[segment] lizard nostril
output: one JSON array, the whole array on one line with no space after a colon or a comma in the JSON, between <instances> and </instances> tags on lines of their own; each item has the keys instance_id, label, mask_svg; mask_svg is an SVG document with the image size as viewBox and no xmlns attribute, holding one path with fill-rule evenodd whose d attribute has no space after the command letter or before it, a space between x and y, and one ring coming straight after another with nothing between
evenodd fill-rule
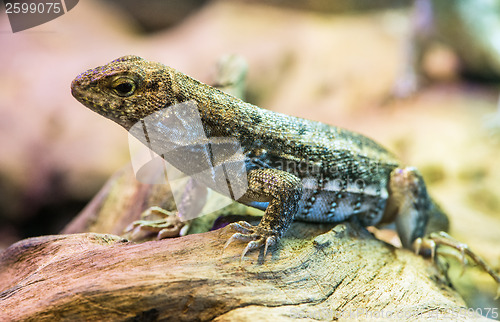
<instances>
[{"instance_id":1,"label":"lizard nostril","mask_svg":"<svg viewBox=\"0 0 500 322\"><path fill-rule=\"evenodd\" d=\"M78 91L78 89L80 86L79 78L78 77L74 79L71 84L71 91L72 95L76 97L75 95Z\"/></svg>"},{"instance_id":2,"label":"lizard nostril","mask_svg":"<svg viewBox=\"0 0 500 322\"><path fill-rule=\"evenodd\" d=\"M71 84L71 86L72 88L80 84L81 82L81 74L79 74L79 75L75 77Z\"/></svg>"}]
</instances>

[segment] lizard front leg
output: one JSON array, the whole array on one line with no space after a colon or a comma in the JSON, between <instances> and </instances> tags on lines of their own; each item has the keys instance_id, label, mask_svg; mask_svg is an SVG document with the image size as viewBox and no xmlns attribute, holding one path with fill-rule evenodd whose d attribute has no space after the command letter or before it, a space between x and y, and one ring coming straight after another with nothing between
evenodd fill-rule
<instances>
[{"instance_id":1,"label":"lizard front leg","mask_svg":"<svg viewBox=\"0 0 500 322\"><path fill-rule=\"evenodd\" d=\"M253 202L269 202L263 217L258 226L253 226L244 221L231 224L230 227L238 231L227 242L224 249L234 240L249 241L241 256L241 260L248 251L264 246L264 256L266 255L268 247L274 245L283 235L289 227L298 208L300 200L302 196L302 183L300 179L294 175L287 172L275 169L257 169L248 171L248 190L238 201L245 204Z\"/></svg>"}]
</instances>

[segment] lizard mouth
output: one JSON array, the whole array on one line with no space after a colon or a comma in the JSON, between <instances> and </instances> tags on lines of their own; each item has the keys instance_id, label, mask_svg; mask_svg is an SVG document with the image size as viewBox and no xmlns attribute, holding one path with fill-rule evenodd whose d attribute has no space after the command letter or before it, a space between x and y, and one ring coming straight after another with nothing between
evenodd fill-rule
<instances>
[{"instance_id":1,"label":"lizard mouth","mask_svg":"<svg viewBox=\"0 0 500 322\"><path fill-rule=\"evenodd\" d=\"M83 73L74 79L71 84L71 93L74 98L87 107L95 111L95 102L89 89L90 86L82 78Z\"/></svg>"},{"instance_id":2,"label":"lizard mouth","mask_svg":"<svg viewBox=\"0 0 500 322\"><path fill-rule=\"evenodd\" d=\"M82 90L81 75L79 75L72 81L71 86L71 93L76 99L80 101L80 100L84 95L83 96L84 91Z\"/></svg>"}]
</instances>

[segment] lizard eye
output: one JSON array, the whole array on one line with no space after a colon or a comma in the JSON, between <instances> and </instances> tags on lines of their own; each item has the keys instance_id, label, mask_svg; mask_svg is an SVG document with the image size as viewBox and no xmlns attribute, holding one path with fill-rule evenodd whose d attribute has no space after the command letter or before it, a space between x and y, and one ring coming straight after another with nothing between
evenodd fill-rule
<instances>
[{"instance_id":1,"label":"lizard eye","mask_svg":"<svg viewBox=\"0 0 500 322\"><path fill-rule=\"evenodd\" d=\"M111 86L113 90L118 96L127 97L131 95L135 92L136 88L136 84L134 80L129 78L123 77L114 80Z\"/></svg>"}]
</instances>

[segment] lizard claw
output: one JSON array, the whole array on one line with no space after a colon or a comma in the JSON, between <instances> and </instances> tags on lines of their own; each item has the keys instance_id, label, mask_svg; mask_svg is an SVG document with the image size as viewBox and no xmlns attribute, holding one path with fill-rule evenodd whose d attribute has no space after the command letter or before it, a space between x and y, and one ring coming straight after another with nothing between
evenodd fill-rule
<instances>
[{"instance_id":1,"label":"lizard claw","mask_svg":"<svg viewBox=\"0 0 500 322\"><path fill-rule=\"evenodd\" d=\"M414 241L413 245L414 251L415 249L415 254L418 255L422 253L427 253L425 252L430 251L430 255L432 260L434 260L437 245L436 245L435 241L429 238L418 238Z\"/></svg>"},{"instance_id":2,"label":"lizard claw","mask_svg":"<svg viewBox=\"0 0 500 322\"><path fill-rule=\"evenodd\" d=\"M277 240L276 236L271 236L266 239L266 242L264 250L264 258L266 255L269 247L275 246L274 245L276 244Z\"/></svg>"},{"instance_id":3,"label":"lizard claw","mask_svg":"<svg viewBox=\"0 0 500 322\"><path fill-rule=\"evenodd\" d=\"M467 245L456 240L452 237L446 233L441 231L437 233L431 233L429 236L422 239L421 238L417 238L414 243L415 250L420 252L421 246L427 243L426 247L431 246L431 252L433 259L437 245L441 245L448 246L457 250L461 253L458 258L462 264L462 270L461 275L464 273L466 265L468 264L467 255L472 261L478 265L494 279L498 283L498 287L497 294L496 298L500 298L500 276L478 255L471 250Z\"/></svg>"},{"instance_id":4,"label":"lizard claw","mask_svg":"<svg viewBox=\"0 0 500 322\"><path fill-rule=\"evenodd\" d=\"M235 233L230 237L223 248L223 251L235 240L249 241L254 240L254 237L240 233Z\"/></svg>"},{"instance_id":5,"label":"lizard claw","mask_svg":"<svg viewBox=\"0 0 500 322\"><path fill-rule=\"evenodd\" d=\"M245 221L241 221L239 222L233 223L229 226L232 226L230 227L244 234L250 234L254 231L255 227Z\"/></svg>"},{"instance_id":6,"label":"lizard claw","mask_svg":"<svg viewBox=\"0 0 500 322\"><path fill-rule=\"evenodd\" d=\"M240 263L246 254L250 251L264 246L264 258L268 252L268 248L276 244L278 238L275 233L269 230L262 228L258 226L253 226L246 222L241 221L236 223L232 223L230 227L240 232L234 234L229 238L224 247L223 251L227 248L229 244L235 240L248 241L247 245L244 249L240 258Z\"/></svg>"},{"instance_id":7,"label":"lizard claw","mask_svg":"<svg viewBox=\"0 0 500 322\"><path fill-rule=\"evenodd\" d=\"M465 271L465 268L468 263L466 256L466 251L468 255L469 254L474 254L469 248L467 244L462 243L458 241L445 232L441 231L436 233L431 233L427 239L434 241L434 244L438 243L444 245L454 248L460 252L460 255L456 257L458 258L462 265L462 270L461 275L463 275ZM480 263L477 264L481 265Z\"/></svg>"},{"instance_id":8,"label":"lizard claw","mask_svg":"<svg viewBox=\"0 0 500 322\"><path fill-rule=\"evenodd\" d=\"M240 258L240 262L242 261L244 257L247 252L260 247L263 245L262 238L261 239L252 241L249 242L243 251Z\"/></svg>"},{"instance_id":9,"label":"lizard claw","mask_svg":"<svg viewBox=\"0 0 500 322\"><path fill-rule=\"evenodd\" d=\"M264 244L264 258L266 255L269 247L274 245L276 242L277 238L275 236L271 236L266 238L262 237L257 240L250 241L244 249L240 258L240 262L242 261L245 255L248 251L262 247ZM264 242L265 239L265 244Z\"/></svg>"},{"instance_id":10,"label":"lizard claw","mask_svg":"<svg viewBox=\"0 0 500 322\"><path fill-rule=\"evenodd\" d=\"M413 246L415 253L415 255L419 255L420 253L421 248L422 244L422 238L418 237L420 238L415 239L414 243L413 241Z\"/></svg>"}]
</instances>

